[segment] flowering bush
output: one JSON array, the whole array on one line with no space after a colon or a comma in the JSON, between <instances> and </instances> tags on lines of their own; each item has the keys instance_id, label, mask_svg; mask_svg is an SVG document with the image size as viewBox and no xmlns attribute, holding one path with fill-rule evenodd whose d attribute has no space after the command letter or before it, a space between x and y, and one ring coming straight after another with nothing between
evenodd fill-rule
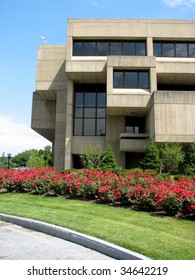
<instances>
[{"instance_id":1,"label":"flowering bush","mask_svg":"<svg viewBox=\"0 0 195 280\"><path fill-rule=\"evenodd\" d=\"M169 215L188 215L195 216L195 176L190 178L184 177L180 177L176 180L172 179L167 179L161 180L155 177L151 172L138 170L126 172L118 175L108 171L105 172L96 170L73 170L68 173L64 172L48 167L42 168L34 168L22 170L6 170L0 169L0 189L5 188L10 192L25 192L33 194L52 195L58 195L70 198L78 198L94 200L103 203L109 203L122 205L130 207L134 209L143 209L151 211L161 211Z\"/></svg>"}]
</instances>

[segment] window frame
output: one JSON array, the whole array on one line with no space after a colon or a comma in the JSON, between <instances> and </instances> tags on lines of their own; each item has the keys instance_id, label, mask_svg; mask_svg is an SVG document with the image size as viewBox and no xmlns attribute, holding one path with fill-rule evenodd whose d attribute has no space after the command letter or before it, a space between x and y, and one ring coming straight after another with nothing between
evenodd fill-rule
<instances>
[{"instance_id":1,"label":"window frame","mask_svg":"<svg viewBox=\"0 0 195 280\"><path fill-rule=\"evenodd\" d=\"M153 55L157 57L166 57L189 58L193 58L195 57L195 53L194 56L192 56L190 54L190 45L194 45L195 48L195 41L185 41L181 40L181 41L159 40L153 40ZM168 43L173 44L173 49L174 53L173 56L165 56L164 54L164 50L163 48L164 44L170 44ZM187 51L187 55L177 55L177 44L182 44L186 45ZM159 49L160 54L156 55L155 50L155 44L159 44L160 46L160 51Z\"/></svg>"},{"instance_id":2,"label":"window frame","mask_svg":"<svg viewBox=\"0 0 195 280\"><path fill-rule=\"evenodd\" d=\"M140 89L149 90L150 88L150 71L148 70L128 70L114 69L113 72L113 88L116 89L120 88L129 89ZM126 73L135 73L136 75L136 87L127 87L126 84ZM147 73L148 77L147 78L148 87L140 87L140 74L142 74L143 73ZM116 84L115 77L115 73L122 73L122 87L116 87L115 84Z\"/></svg>"},{"instance_id":3,"label":"window frame","mask_svg":"<svg viewBox=\"0 0 195 280\"><path fill-rule=\"evenodd\" d=\"M119 55L125 56L123 55L130 56L147 56L147 44L146 39L134 40L135 39L123 40L108 40L104 39L98 40L89 39L85 40L73 39L72 56L106 56L110 55L114 56ZM85 54L85 44L87 43L93 43L95 44L95 48L94 55L90 54ZM124 46L126 43L130 43L134 44L135 53L133 54L125 54L125 50ZM111 44L115 44L113 43L120 43L121 45L121 50L119 54L112 54L111 51ZM99 50L98 49L98 43L103 43L107 44L107 53L105 54L100 54ZM75 46L74 44L76 43L81 44L81 50L78 55L76 52ZM143 54L139 54L139 44L144 44Z\"/></svg>"},{"instance_id":4,"label":"window frame","mask_svg":"<svg viewBox=\"0 0 195 280\"><path fill-rule=\"evenodd\" d=\"M106 85L95 84L91 85L83 84L75 84L74 92L73 117L73 136L105 136L106 134ZM95 94L95 102L93 106L87 106L86 99L85 99L87 95L91 93ZM87 127L86 123L91 121L89 120L94 121L95 125L94 128L93 126L94 132L92 133L87 133ZM76 105L76 95L80 93L81 93L82 90L82 107L78 105L77 107ZM100 125L100 121L98 120L103 120L104 122L102 129L103 127L103 133L101 134L97 133L101 130ZM77 112L78 108L80 110L82 109L81 114L77 116ZM98 96L99 95L101 96L99 100L100 102L99 101L100 106L98 106ZM105 99L103 103L102 105L102 99L103 93ZM76 131L76 127L78 127L79 131L79 132ZM100 108L102 111L101 115L100 113ZM79 122L81 127L79 130Z\"/></svg>"}]
</instances>

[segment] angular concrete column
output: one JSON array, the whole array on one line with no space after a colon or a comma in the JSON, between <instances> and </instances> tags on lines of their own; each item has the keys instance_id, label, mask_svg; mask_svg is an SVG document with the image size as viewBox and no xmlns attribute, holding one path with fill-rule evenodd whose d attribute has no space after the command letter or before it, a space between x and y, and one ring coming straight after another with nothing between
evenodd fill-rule
<instances>
[{"instance_id":1,"label":"angular concrete column","mask_svg":"<svg viewBox=\"0 0 195 280\"><path fill-rule=\"evenodd\" d=\"M67 91L65 90L61 91L58 91L57 93L56 108L56 118L55 131L55 135L54 160L54 166L60 168L60 169L64 169L65 167L65 137L66 117L66 113L67 95Z\"/></svg>"},{"instance_id":2,"label":"angular concrete column","mask_svg":"<svg viewBox=\"0 0 195 280\"><path fill-rule=\"evenodd\" d=\"M68 82L67 89L67 95L66 114L66 126L65 131L66 136L65 141L65 169L69 169L72 167L72 163L71 144L72 132L72 128L73 118L72 120L73 112L73 81L69 80Z\"/></svg>"}]
</instances>

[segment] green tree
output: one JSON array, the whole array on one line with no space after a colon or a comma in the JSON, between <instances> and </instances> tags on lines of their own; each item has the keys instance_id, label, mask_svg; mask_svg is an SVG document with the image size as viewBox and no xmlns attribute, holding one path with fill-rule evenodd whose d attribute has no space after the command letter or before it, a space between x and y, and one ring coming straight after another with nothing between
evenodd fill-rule
<instances>
[{"instance_id":1,"label":"green tree","mask_svg":"<svg viewBox=\"0 0 195 280\"><path fill-rule=\"evenodd\" d=\"M155 143L153 139L150 139L146 147L144 155L144 159L141 161L140 162L142 168L145 169L153 169L157 171L159 171L160 167L160 153L159 149Z\"/></svg>"},{"instance_id":2,"label":"green tree","mask_svg":"<svg viewBox=\"0 0 195 280\"><path fill-rule=\"evenodd\" d=\"M39 153L39 151L33 151L31 154L31 155L28 161L27 162L26 166L29 167L43 167L47 165L45 162L44 157L44 155Z\"/></svg>"},{"instance_id":3,"label":"green tree","mask_svg":"<svg viewBox=\"0 0 195 280\"><path fill-rule=\"evenodd\" d=\"M100 147L100 145L86 145L83 153L80 157L81 161L83 167L89 169L94 169L99 168L101 167L102 157L102 151Z\"/></svg>"},{"instance_id":4,"label":"green tree","mask_svg":"<svg viewBox=\"0 0 195 280\"><path fill-rule=\"evenodd\" d=\"M29 159L26 164L26 166L31 167L37 167L52 166L52 155L51 148L50 146L46 146L44 150L40 149L41 150L34 150L31 154Z\"/></svg>"},{"instance_id":5,"label":"green tree","mask_svg":"<svg viewBox=\"0 0 195 280\"><path fill-rule=\"evenodd\" d=\"M32 150L27 150L20 153L19 153L13 157L12 161L12 165L13 164L17 167L26 167L27 165L28 160L29 160L31 155L37 150L34 149L30 149Z\"/></svg>"},{"instance_id":6,"label":"green tree","mask_svg":"<svg viewBox=\"0 0 195 280\"><path fill-rule=\"evenodd\" d=\"M168 142L166 143L164 143L160 148L160 152L161 156L162 164L164 168L168 173L177 172L179 168L179 165L184 162L185 154L182 149L182 145L180 143Z\"/></svg>"},{"instance_id":7,"label":"green tree","mask_svg":"<svg viewBox=\"0 0 195 280\"><path fill-rule=\"evenodd\" d=\"M108 145L105 151L103 153L100 145L86 145L84 151L84 153L80 156L82 165L84 168L91 169L105 169L103 170L109 169L113 169L118 167L115 155L110 146Z\"/></svg>"},{"instance_id":8,"label":"green tree","mask_svg":"<svg viewBox=\"0 0 195 280\"><path fill-rule=\"evenodd\" d=\"M187 174L195 174L195 142L194 142L192 143L191 143L187 152L186 156L186 160L185 169Z\"/></svg>"},{"instance_id":9,"label":"green tree","mask_svg":"<svg viewBox=\"0 0 195 280\"><path fill-rule=\"evenodd\" d=\"M7 167L7 160L5 156L5 152L4 154L3 152L0 158L0 168L2 169L6 169Z\"/></svg>"},{"instance_id":10,"label":"green tree","mask_svg":"<svg viewBox=\"0 0 195 280\"><path fill-rule=\"evenodd\" d=\"M116 157L110 145L108 145L104 153L103 154L102 158L101 167L103 169L114 169L118 168L118 166L117 162Z\"/></svg>"}]
</instances>

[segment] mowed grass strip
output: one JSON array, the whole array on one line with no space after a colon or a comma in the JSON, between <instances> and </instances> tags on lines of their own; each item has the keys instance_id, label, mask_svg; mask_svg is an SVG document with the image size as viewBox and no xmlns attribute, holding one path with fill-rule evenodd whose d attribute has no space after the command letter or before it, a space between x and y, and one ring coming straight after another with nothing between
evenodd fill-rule
<instances>
[{"instance_id":1,"label":"mowed grass strip","mask_svg":"<svg viewBox=\"0 0 195 280\"><path fill-rule=\"evenodd\" d=\"M71 200L62 198L35 196L28 194L12 194L9 193L0 195L0 213L2 213L19 216L42 221L64 227L83 233L99 238L137 252L145 255L151 258L160 260L164 259L169 260L189 260L195 259L195 223L191 221L177 219L170 217L158 216L151 213L134 211L128 209L112 207L84 201L76 200Z\"/></svg>"}]
</instances>

